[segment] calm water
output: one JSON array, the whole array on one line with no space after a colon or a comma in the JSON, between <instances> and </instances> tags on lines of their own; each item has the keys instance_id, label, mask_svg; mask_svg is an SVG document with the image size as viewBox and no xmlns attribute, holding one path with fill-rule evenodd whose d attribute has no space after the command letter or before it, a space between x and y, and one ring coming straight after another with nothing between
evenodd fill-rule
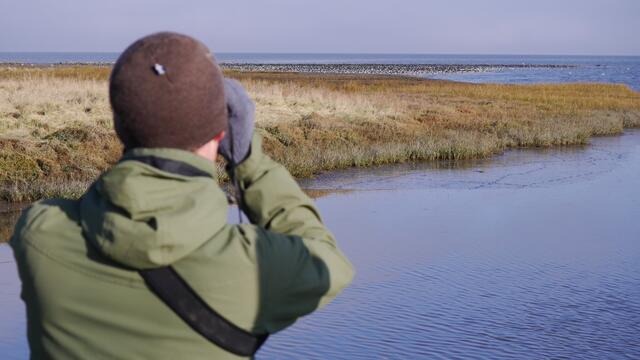
<instances>
[{"instance_id":1,"label":"calm water","mask_svg":"<svg viewBox=\"0 0 640 360\"><path fill-rule=\"evenodd\" d=\"M319 359L424 358L533 358L640 359L640 183L640 131L632 131L623 136L594 139L591 146L544 150L515 150L488 161L471 161L460 166L417 164L335 172L304 183L307 188L340 190L317 200L323 216L358 270L354 284L325 309L296 323L293 327L273 336L259 354L258 359L315 358ZM24 314L14 267L8 247L0 245L0 353L3 359L26 358Z\"/></svg>"},{"instance_id":2,"label":"calm water","mask_svg":"<svg viewBox=\"0 0 640 360\"><path fill-rule=\"evenodd\" d=\"M472 82L525 83L556 82L609 82L626 84L640 92L640 57L588 56L503 55L435 55L413 54L279 54L257 53L217 53L216 56L220 62L232 63L295 64L450 64L477 65L507 65L489 71L485 71L438 74L423 74L427 77ZM13 62L43 64L66 63L112 63L118 58L118 53L0 53L0 62ZM523 65L575 65L571 68L509 68L508 65Z\"/></svg>"}]
</instances>

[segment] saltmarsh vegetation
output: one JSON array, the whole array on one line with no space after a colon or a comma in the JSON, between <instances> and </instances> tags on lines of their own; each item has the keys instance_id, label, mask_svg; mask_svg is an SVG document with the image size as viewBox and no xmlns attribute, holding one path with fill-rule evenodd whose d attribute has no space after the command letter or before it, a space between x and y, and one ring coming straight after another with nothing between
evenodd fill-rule
<instances>
[{"instance_id":1,"label":"saltmarsh vegetation","mask_svg":"<svg viewBox=\"0 0 640 360\"><path fill-rule=\"evenodd\" d=\"M455 160L489 156L512 147L586 144L591 136L616 134L628 127L640 127L640 94L622 85L594 84L516 85L469 84L398 77L309 74L229 72L225 74L240 80L257 103L257 129L264 135L266 151L298 177L308 176L320 171L353 166L367 166L388 163L445 159ZM82 193L88 184L117 160L122 150L113 132L107 93L109 67L103 66L11 67L0 67L0 199L8 201L28 201L51 196L75 197Z\"/></svg>"}]
</instances>

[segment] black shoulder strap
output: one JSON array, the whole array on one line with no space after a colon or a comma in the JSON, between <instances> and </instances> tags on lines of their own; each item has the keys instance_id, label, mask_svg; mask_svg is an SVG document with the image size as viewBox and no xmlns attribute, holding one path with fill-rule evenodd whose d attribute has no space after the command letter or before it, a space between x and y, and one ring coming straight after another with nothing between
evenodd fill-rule
<instances>
[{"instance_id":1,"label":"black shoulder strap","mask_svg":"<svg viewBox=\"0 0 640 360\"><path fill-rule=\"evenodd\" d=\"M213 343L230 352L242 356L253 356L266 340L269 335L255 335L238 327L220 315L205 302L185 281L171 266L138 271L149 288L168 306L195 331Z\"/></svg>"}]
</instances>

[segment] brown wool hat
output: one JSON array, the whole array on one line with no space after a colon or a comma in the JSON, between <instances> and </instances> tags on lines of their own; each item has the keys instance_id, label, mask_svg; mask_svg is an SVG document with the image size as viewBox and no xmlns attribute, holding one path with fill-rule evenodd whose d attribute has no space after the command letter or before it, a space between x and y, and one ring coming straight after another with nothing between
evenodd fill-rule
<instances>
[{"instance_id":1,"label":"brown wool hat","mask_svg":"<svg viewBox=\"0 0 640 360\"><path fill-rule=\"evenodd\" d=\"M163 32L147 36L136 41L123 52L115 64L111 74L109 92L116 132L126 148L143 147L165 147L192 150L206 143L228 127L227 110L224 94L223 75L209 50L200 42L186 35L168 32Z\"/></svg>"}]
</instances>

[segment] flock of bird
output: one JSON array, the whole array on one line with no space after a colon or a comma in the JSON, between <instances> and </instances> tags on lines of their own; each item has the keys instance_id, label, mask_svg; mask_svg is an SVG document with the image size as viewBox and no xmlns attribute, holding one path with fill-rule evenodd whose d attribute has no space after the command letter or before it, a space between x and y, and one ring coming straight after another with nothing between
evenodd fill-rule
<instances>
[{"instance_id":1,"label":"flock of bird","mask_svg":"<svg viewBox=\"0 0 640 360\"><path fill-rule=\"evenodd\" d=\"M313 63L291 64L264 63L260 64L256 63L222 63L221 67L225 69L240 71L265 72L285 72L308 73L345 74L378 75L402 75L411 76L433 74L480 72L492 72L505 69L522 68L551 68L570 67L566 65L559 65L551 64L547 65L533 64L506 64L502 65L490 64L345 64L341 63L337 64L323 64Z\"/></svg>"}]
</instances>

